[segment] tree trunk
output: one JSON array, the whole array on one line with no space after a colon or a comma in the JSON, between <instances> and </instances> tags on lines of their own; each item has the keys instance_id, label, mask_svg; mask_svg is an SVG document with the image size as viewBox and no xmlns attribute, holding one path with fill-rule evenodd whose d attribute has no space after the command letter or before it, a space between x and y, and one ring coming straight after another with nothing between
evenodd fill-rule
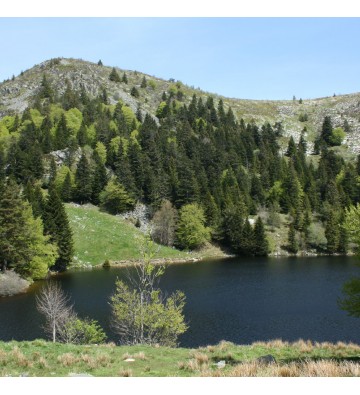
<instances>
[{"instance_id":1,"label":"tree trunk","mask_svg":"<svg viewBox=\"0 0 360 395\"><path fill-rule=\"evenodd\" d=\"M56 329L55 320L53 323L53 343L57 342L56 341Z\"/></svg>"}]
</instances>

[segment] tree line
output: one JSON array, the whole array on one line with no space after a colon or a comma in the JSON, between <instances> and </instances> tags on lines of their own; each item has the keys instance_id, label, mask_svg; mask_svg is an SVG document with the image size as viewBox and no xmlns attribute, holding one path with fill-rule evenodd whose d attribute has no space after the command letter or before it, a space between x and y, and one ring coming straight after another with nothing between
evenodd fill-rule
<instances>
[{"instance_id":1,"label":"tree line","mask_svg":"<svg viewBox=\"0 0 360 395\"><path fill-rule=\"evenodd\" d=\"M71 238L69 230L59 231L68 227L65 216L51 212L50 206L60 213L62 202L92 203L113 214L131 210L139 200L149 206L158 225L175 210L175 231L166 236L159 236L159 228L155 233L156 240L162 242L163 237L180 248L192 249L211 241L231 249L237 254L266 255L269 251L265 228L277 229L284 214L289 219L287 249L295 254L299 249L314 248L327 253L345 253L348 245L346 230L343 226L345 210L359 201L360 160L348 163L331 148L339 143L343 132L333 128L330 116L325 118L315 145L316 162L309 157L305 127L298 142L290 138L285 155L281 153L278 142L284 131L281 123L259 125L236 118L231 108L226 108L221 99L216 102L212 96L202 97L194 96L186 105L184 96L172 89L161 95L156 113L158 120L138 107L136 112L120 101L112 105L104 88L97 97L90 97L84 89L74 90L68 80L63 95L56 94L45 74L32 105L21 114L4 117L0 122L0 165L3 190L11 189L9 180L21 190L22 199L30 204L33 217L42 220L45 244L56 245L51 264L62 270L71 262ZM313 236L318 225L324 228L324 239L319 241ZM112 79L118 79L112 71ZM51 198L54 202L45 202Z\"/></svg>"}]
</instances>

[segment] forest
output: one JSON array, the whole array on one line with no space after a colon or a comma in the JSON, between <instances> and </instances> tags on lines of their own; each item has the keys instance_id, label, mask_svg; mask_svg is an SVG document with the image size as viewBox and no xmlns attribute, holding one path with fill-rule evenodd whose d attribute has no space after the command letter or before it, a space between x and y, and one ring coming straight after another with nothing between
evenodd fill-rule
<instances>
[{"instance_id":1,"label":"forest","mask_svg":"<svg viewBox=\"0 0 360 395\"><path fill-rule=\"evenodd\" d=\"M259 125L236 118L231 107L226 108L222 100L215 101L211 94L205 99L194 95L187 104L180 86L163 92L155 115L144 111L140 106L134 111L120 100L111 105L105 87L97 97L90 96L84 88L76 91L68 80L64 94L58 94L44 72L40 87L28 108L22 113L7 115L0 120L0 265L2 269L13 268L22 275L36 279L45 277L49 267L60 272L71 264L73 253L72 234L64 207L65 201L80 204L91 203L114 215L132 210L139 201L149 208L153 226L152 238L159 243L187 250L197 249L207 243L213 243L234 254L265 256L271 252L267 234L281 227L286 227L285 247L289 254L309 250L324 254L347 254L349 242L345 222L347 210L360 201L360 155L355 162L345 161L332 147L340 145L349 126L333 128L330 115L324 117L313 151L308 151L305 126L298 142L291 137L284 153L277 142L285 134L281 123ZM108 80L121 84L128 84L126 73L121 76L113 68ZM131 94L135 99L149 82L144 77L140 86L131 88Z\"/></svg>"}]
</instances>

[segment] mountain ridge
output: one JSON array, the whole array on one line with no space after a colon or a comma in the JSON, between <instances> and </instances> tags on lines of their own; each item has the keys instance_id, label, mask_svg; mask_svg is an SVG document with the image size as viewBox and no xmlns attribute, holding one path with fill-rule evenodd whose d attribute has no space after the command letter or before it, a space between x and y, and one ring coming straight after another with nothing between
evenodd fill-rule
<instances>
[{"instance_id":1,"label":"mountain ridge","mask_svg":"<svg viewBox=\"0 0 360 395\"><path fill-rule=\"evenodd\" d=\"M83 87L90 96L97 96L105 87L111 104L121 100L135 112L140 109L143 114L150 113L157 121L156 114L157 109L162 100L163 92L179 96L179 101L188 104L195 93L197 97L206 98L211 95L214 99L223 101L225 108L231 107L237 119L262 124L267 122L271 124L282 123L284 131L283 140L279 143L284 150L291 135L298 142L302 130L306 127L305 137L309 144L309 153L312 149L314 140L318 136L324 116L331 116L334 127L344 127L345 119L350 127L343 144L344 149L352 154L360 153L360 144L357 140L360 134L360 93L352 93L336 96L311 99L281 100L262 100L230 98L214 93L210 93L191 87L173 79L165 80L142 72L122 69L115 66L116 71L122 75L126 74L129 83L109 81L109 75L113 67L71 58L55 58L43 62L0 84L0 118L8 114L23 112L39 88L44 74L50 81L55 91L61 94L66 88L67 80L75 91ZM136 98L131 95L131 90L134 86L140 91L140 95ZM147 88L140 88L144 77L147 81Z\"/></svg>"}]
</instances>

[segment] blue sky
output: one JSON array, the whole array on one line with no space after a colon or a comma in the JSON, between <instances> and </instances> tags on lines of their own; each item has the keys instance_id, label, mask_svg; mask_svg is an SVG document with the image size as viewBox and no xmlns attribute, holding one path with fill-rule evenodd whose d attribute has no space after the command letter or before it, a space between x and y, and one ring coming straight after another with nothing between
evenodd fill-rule
<instances>
[{"instance_id":1,"label":"blue sky","mask_svg":"<svg viewBox=\"0 0 360 395\"><path fill-rule=\"evenodd\" d=\"M212 18L0 18L0 44L2 55L0 66L0 80L16 75L38 63L53 57L73 57L96 62L101 59L105 65L116 66L125 69L136 70L165 79L173 78L207 91L230 97L253 99L291 99L294 95L298 98L312 98L360 91L360 52L359 48L360 18Z\"/></svg>"}]
</instances>

